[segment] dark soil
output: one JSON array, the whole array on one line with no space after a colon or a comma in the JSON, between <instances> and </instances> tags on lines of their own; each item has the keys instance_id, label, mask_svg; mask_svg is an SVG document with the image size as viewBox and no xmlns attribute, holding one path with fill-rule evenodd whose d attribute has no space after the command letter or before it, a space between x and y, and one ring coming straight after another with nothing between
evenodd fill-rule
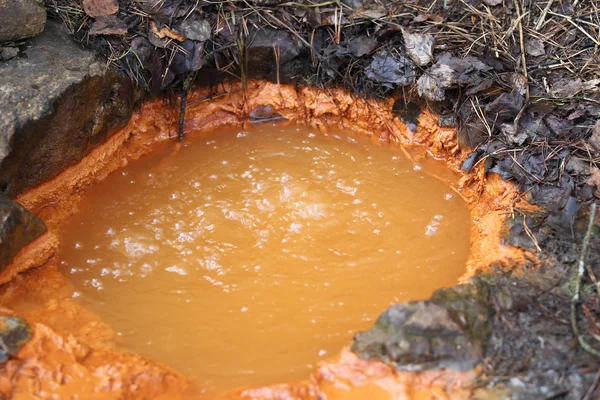
<instances>
[{"instance_id":1,"label":"dark soil","mask_svg":"<svg viewBox=\"0 0 600 400\"><path fill-rule=\"evenodd\" d=\"M461 147L473 151L462 167L467 170L483 164L486 171L516 183L529 201L542 209L533 216L516 209L507 242L539 252L543 265L511 273L504 272L476 279L477 296L466 289L463 299L484 296L489 333L473 351L484 364L481 387L508 387L514 399L600 398L600 388L594 392L600 358L582 349L570 323L581 244L587 231L588 207L599 197L600 113L600 0L411 0L405 1L371 0L313 1L250 0L225 2L186 0L119 0L118 12L110 11L116 0L88 0L88 10L77 0L45 0L51 17L60 18L79 42L103 54L113 65L150 93L185 90L194 85L216 85L219 81L262 77L284 83L346 87L367 100L402 93L404 100L396 104L393 111L409 125L415 124L418 106L431 108L440 115L440 125L457 127ZM595 289L591 275L586 272L575 316L583 340L600 350L600 293ZM360 355L393 361L402 369L403 359L419 363L418 355L391 357L387 346L372 347L363 355L358 337L355 347ZM600 275L600 239L595 225L584 262L596 276ZM453 309L440 293L430 301ZM446 349L435 348L442 358L453 357Z\"/></svg>"}]
</instances>

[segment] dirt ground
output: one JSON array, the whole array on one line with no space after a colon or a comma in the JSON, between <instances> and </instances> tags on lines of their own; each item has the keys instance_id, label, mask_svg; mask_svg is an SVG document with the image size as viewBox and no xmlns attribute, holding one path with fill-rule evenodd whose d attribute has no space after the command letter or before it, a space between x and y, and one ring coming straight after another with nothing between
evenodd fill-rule
<instances>
[{"instance_id":1,"label":"dirt ground","mask_svg":"<svg viewBox=\"0 0 600 400\"><path fill-rule=\"evenodd\" d=\"M366 102L402 95L390 109L407 126L416 130L422 108L437 114L439 126L456 128L461 150L469 153L461 167L466 172L478 170L516 184L523 200L536 207L519 207L517 201L510 214L505 243L529 250L536 255L531 261L475 277L469 291L434 295L433 303L463 305L480 298L488 316L489 335L483 338L483 368L478 380L479 387L503 389L515 399L600 398L600 324L600 293L596 278L600 273L600 232L592 205L600 198L600 121L599 57L600 37L600 1L569 0L412 0L400 2L349 0L319 3L307 1L254 0L223 2L201 2L189 0L85 1L45 0L50 15L61 20L79 42L102 53L113 67L128 75L151 95L163 95L176 102L187 99L187 91L199 86L217 88L228 81L241 81L243 88L250 78L263 77L275 82L347 89ZM358 335L352 347L362 357L381 359L402 369L402 361L386 347L388 337L373 339L374 335Z\"/></svg>"}]
</instances>

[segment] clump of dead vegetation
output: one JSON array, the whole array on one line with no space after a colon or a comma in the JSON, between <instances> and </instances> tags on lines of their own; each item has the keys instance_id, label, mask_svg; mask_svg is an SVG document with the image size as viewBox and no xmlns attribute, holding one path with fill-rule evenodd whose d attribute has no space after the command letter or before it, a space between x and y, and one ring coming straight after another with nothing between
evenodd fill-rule
<instances>
[{"instance_id":1,"label":"clump of dead vegetation","mask_svg":"<svg viewBox=\"0 0 600 400\"><path fill-rule=\"evenodd\" d=\"M570 201L567 212L573 214L581 202L589 202L600 179L596 165L600 141L600 127L593 127L600 112L599 75L600 20L597 1L453 0L414 0L398 2L369 0L317 1L248 0L238 1L162 0L46 0L51 15L61 18L79 42L102 52L110 64L124 72L145 89L155 93L191 82L197 73L216 82L225 78L240 79L260 75L282 82L297 82L319 86L344 85L364 98L383 96L400 91L408 98L438 111L444 124L458 124L461 145L477 149L465 169L482 162L488 170L518 181L535 201L546 204L548 199L576 197L577 202ZM559 193L544 183L566 180L560 187L573 186L571 193Z\"/></svg>"}]
</instances>

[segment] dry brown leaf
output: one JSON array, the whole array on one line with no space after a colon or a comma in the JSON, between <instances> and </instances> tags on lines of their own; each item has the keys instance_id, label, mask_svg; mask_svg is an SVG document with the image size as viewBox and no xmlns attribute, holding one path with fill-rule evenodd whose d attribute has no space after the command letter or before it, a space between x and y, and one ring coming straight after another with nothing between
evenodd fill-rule
<instances>
[{"instance_id":1,"label":"dry brown leaf","mask_svg":"<svg viewBox=\"0 0 600 400\"><path fill-rule=\"evenodd\" d=\"M165 25L159 31L156 24L156 22L151 20L150 23L150 27L152 32L161 39L167 37L182 42L186 39L185 38L184 36L170 29Z\"/></svg>"},{"instance_id":2,"label":"dry brown leaf","mask_svg":"<svg viewBox=\"0 0 600 400\"><path fill-rule=\"evenodd\" d=\"M595 151L600 151L600 120L599 120L597 121L596 121L595 125L592 131L592 134L589 140L589 144L592 146Z\"/></svg>"},{"instance_id":3,"label":"dry brown leaf","mask_svg":"<svg viewBox=\"0 0 600 400\"><path fill-rule=\"evenodd\" d=\"M596 167L591 167L590 170L590 176L587 181L586 183L590 186L591 186L595 188L594 193L595 197L600 198L600 170Z\"/></svg>"},{"instance_id":4,"label":"dry brown leaf","mask_svg":"<svg viewBox=\"0 0 600 400\"><path fill-rule=\"evenodd\" d=\"M83 0L82 6L84 10L87 15L94 18L99 17L111 15L117 13L119 9L119 6L117 0Z\"/></svg>"},{"instance_id":5,"label":"dry brown leaf","mask_svg":"<svg viewBox=\"0 0 600 400\"><path fill-rule=\"evenodd\" d=\"M91 36L92 35L119 35L121 36L127 34L127 27L125 23L117 18L115 15L110 15L108 16L98 17L93 23L89 32Z\"/></svg>"},{"instance_id":6,"label":"dry brown leaf","mask_svg":"<svg viewBox=\"0 0 600 400\"><path fill-rule=\"evenodd\" d=\"M544 44L540 39L536 38L529 38L525 43L525 48L526 52L529 56L536 57L545 55L545 48Z\"/></svg>"}]
</instances>

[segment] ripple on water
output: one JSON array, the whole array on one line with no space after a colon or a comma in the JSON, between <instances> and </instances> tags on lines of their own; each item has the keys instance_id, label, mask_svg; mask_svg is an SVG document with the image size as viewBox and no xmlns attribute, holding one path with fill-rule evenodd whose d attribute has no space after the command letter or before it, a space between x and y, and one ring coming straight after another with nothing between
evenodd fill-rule
<instances>
[{"instance_id":1,"label":"ripple on water","mask_svg":"<svg viewBox=\"0 0 600 400\"><path fill-rule=\"evenodd\" d=\"M61 257L64 270L75 285L73 296L98 312L119 334L120 346L156 358L181 370L211 390L221 390L241 385L257 385L289 381L306 377L309 369L320 359L334 354L347 344L354 331L368 328L381 311L394 302L428 297L437 287L453 284L463 271L469 249L469 214L464 204L428 173L447 173L442 165L426 162L414 167L396 149L376 146L351 133L318 134L305 127L281 127L262 125L243 131L231 128L189 139L177 153L166 147L110 176L85 194L81 210L65 230Z\"/></svg>"}]
</instances>

